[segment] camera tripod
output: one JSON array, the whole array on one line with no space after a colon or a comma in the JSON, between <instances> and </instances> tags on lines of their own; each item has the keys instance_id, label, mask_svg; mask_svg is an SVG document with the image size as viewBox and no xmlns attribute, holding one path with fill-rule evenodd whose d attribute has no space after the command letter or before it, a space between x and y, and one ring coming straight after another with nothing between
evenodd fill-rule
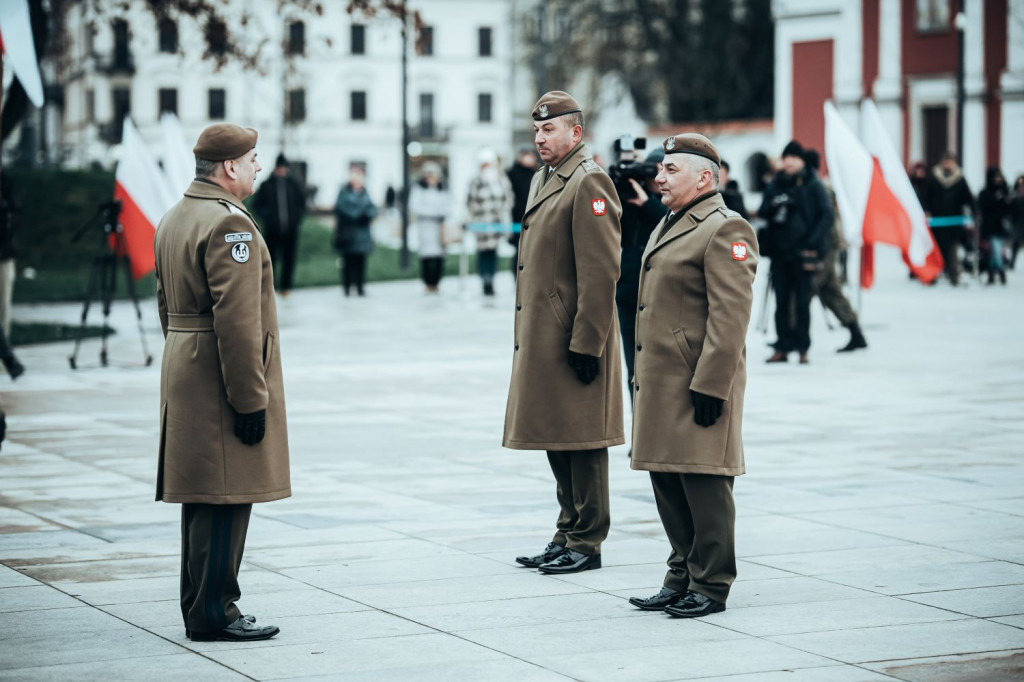
<instances>
[{"instance_id":1,"label":"camera tripod","mask_svg":"<svg viewBox=\"0 0 1024 682\"><path fill-rule=\"evenodd\" d=\"M83 303L79 334L76 339L73 354L68 358L71 369L78 369L77 357L85 334L89 310L94 300L102 304L103 317L100 357L100 366L108 367L108 339L110 328L108 324L113 299L116 289L118 268L123 267L127 290L135 308L143 353L145 366L151 365L153 360L147 345L142 320L142 314L131 270L130 257L127 253L123 230L119 220L122 202L116 200L99 205L97 212L72 239L73 244L98 224L102 224L101 245L98 254L93 258Z\"/></svg>"}]
</instances>

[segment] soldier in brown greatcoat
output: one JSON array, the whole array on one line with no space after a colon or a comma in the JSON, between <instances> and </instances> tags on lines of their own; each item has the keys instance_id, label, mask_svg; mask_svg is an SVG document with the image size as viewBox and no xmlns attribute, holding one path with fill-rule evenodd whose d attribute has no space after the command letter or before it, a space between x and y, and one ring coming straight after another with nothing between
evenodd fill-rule
<instances>
[{"instance_id":1,"label":"soldier in brown greatcoat","mask_svg":"<svg viewBox=\"0 0 1024 682\"><path fill-rule=\"evenodd\" d=\"M544 165L534 176L523 220L518 268L513 366L505 421L504 446L512 449L545 450L556 481L560 511L553 539L538 556L516 558L517 563L549 573L569 573L601 566L600 547L610 528L607 446L624 443L621 372L614 296L619 267L621 209L614 186L605 172L595 163L582 142L583 118L579 104L567 93L556 91L543 95L533 110L535 141Z\"/></svg>"},{"instance_id":2,"label":"soldier in brown greatcoat","mask_svg":"<svg viewBox=\"0 0 1024 682\"><path fill-rule=\"evenodd\" d=\"M218 123L204 130L195 146L196 178L183 197L162 219L155 236L157 289L160 318L166 340L161 371L161 430L156 500L182 504L181 608L187 635L193 640L260 640L278 634L277 626L257 625L251 616L243 616L235 604L240 596L238 576L252 504L285 498L291 495L284 397L272 268L268 249L241 200L251 195L259 165L255 158L256 130Z\"/></svg>"},{"instance_id":3,"label":"soldier in brown greatcoat","mask_svg":"<svg viewBox=\"0 0 1024 682\"><path fill-rule=\"evenodd\" d=\"M639 290L636 332L632 469L650 471L657 507L672 548L663 589L651 598L631 598L629 602L644 610L662 610L678 617L697 617L722 611L735 576L733 479L745 471L741 432L745 382L745 339L751 311L752 287L758 260L757 240L750 225L737 213L726 208L718 189L720 155L703 135L683 134L666 139L663 169L656 179L670 213L653 232L644 254Z\"/></svg>"}]
</instances>

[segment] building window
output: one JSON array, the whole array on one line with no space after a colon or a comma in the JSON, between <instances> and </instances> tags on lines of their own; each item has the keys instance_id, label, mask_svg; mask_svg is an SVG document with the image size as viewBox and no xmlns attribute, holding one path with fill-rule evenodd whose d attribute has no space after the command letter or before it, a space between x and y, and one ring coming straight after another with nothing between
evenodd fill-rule
<instances>
[{"instance_id":1,"label":"building window","mask_svg":"<svg viewBox=\"0 0 1024 682\"><path fill-rule=\"evenodd\" d=\"M120 143L122 136L124 119L130 114L131 108L130 90L125 87L117 87L112 89L112 102L113 118L112 123L114 143Z\"/></svg>"},{"instance_id":2,"label":"building window","mask_svg":"<svg viewBox=\"0 0 1024 682\"><path fill-rule=\"evenodd\" d=\"M921 32L927 32L944 31L950 29L950 5L949 0L916 0L917 12L917 30Z\"/></svg>"},{"instance_id":3,"label":"building window","mask_svg":"<svg viewBox=\"0 0 1024 682\"><path fill-rule=\"evenodd\" d=\"M478 31L478 54L482 57L490 57L493 53L493 47L492 43L493 37L493 30L489 27L481 27Z\"/></svg>"},{"instance_id":4,"label":"building window","mask_svg":"<svg viewBox=\"0 0 1024 682\"><path fill-rule=\"evenodd\" d=\"M290 55L304 55L305 51L305 26L303 21L291 21L288 26L288 38L287 53Z\"/></svg>"},{"instance_id":5,"label":"building window","mask_svg":"<svg viewBox=\"0 0 1024 682\"><path fill-rule=\"evenodd\" d=\"M114 40L113 67L121 70L130 69L129 28L128 23L121 19L117 19L112 22Z\"/></svg>"},{"instance_id":6,"label":"building window","mask_svg":"<svg viewBox=\"0 0 1024 682\"><path fill-rule=\"evenodd\" d=\"M208 90L208 118L212 120L223 120L226 116L226 90L217 88Z\"/></svg>"},{"instance_id":7,"label":"building window","mask_svg":"<svg viewBox=\"0 0 1024 682\"><path fill-rule=\"evenodd\" d=\"M207 48L210 54L215 55L224 55L227 51L227 33L226 26L223 22L215 20L209 20L206 25L206 34Z\"/></svg>"},{"instance_id":8,"label":"building window","mask_svg":"<svg viewBox=\"0 0 1024 682\"><path fill-rule=\"evenodd\" d=\"M350 28L350 50L352 55L362 55L366 54L365 34L365 26L361 24L352 24Z\"/></svg>"},{"instance_id":9,"label":"building window","mask_svg":"<svg viewBox=\"0 0 1024 682\"><path fill-rule=\"evenodd\" d=\"M160 88L158 94L158 104L159 114L170 113L177 115L177 90L172 88Z\"/></svg>"},{"instance_id":10,"label":"building window","mask_svg":"<svg viewBox=\"0 0 1024 682\"><path fill-rule=\"evenodd\" d=\"M434 53L434 30L432 26L421 26L419 38L416 45L416 53L421 56L432 56Z\"/></svg>"},{"instance_id":11,"label":"building window","mask_svg":"<svg viewBox=\"0 0 1024 682\"><path fill-rule=\"evenodd\" d=\"M491 93L480 93L478 96L478 121L481 123L488 123L492 122L492 117L493 99Z\"/></svg>"},{"instance_id":12,"label":"building window","mask_svg":"<svg viewBox=\"0 0 1024 682\"><path fill-rule=\"evenodd\" d=\"M425 138L433 138L435 135L434 110L434 95L431 93L421 93L419 96L420 116L419 123L419 136Z\"/></svg>"},{"instance_id":13,"label":"building window","mask_svg":"<svg viewBox=\"0 0 1024 682\"><path fill-rule=\"evenodd\" d=\"M168 17L160 21L159 28L159 52L164 53L173 54L177 52L178 48L178 32L176 22Z\"/></svg>"},{"instance_id":14,"label":"building window","mask_svg":"<svg viewBox=\"0 0 1024 682\"><path fill-rule=\"evenodd\" d=\"M95 123L96 118L95 115L95 91L91 88L86 90L85 95L85 119L87 123Z\"/></svg>"},{"instance_id":15,"label":"building window","mask_svg":"<svg viewBox=\"0 0 1024 682\"><path fill-rule=\"evenodd\" d=\"M352 91L350 94L350 118L354 121L365 121L367 118L367 99L365 91Z\"/></svg>"},{"instance_id":16,"label":"building window","mask_svg":"<svg viewBox=\"0 0 1024 682\"><path fill-rule=\"evenodd\" d=\"M305 96L305 90L300 88L294 89L288 91L286 120L293 123L304 121L306 117Z\"/></svg>"}]
</instances>

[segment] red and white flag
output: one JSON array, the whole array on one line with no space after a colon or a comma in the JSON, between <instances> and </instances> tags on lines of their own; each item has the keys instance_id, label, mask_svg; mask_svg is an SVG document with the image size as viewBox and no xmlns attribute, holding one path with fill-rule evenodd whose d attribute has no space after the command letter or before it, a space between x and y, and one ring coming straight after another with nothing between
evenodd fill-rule
<instances>
[{"instance_id":1,"label":"red and white flag","mask_svg":"<svg viewBox=\"0 0 1024 682\"><path fill-rule=\"evenodd\" d=\"M154 238L156 227L163 216L174 204L177 198L170 193L167 179L130 119L126 117L124 121L121 154L116 169L114 199L121 201L120 223L123 230L123 244L118 246L118 254L130 257L132 275L140 279L155 268Z\"/></svg>"},{"instance_id":2,"label":"red and white flag","mask_svg":"<svg viewBox=\"0 0 1024 682\"><path fill-rule=\"evenodd\" d=\"M830 101L825 103L825 144L829 170L847 240L852 246L863 245L861 256L861 287L870 288L874 281L873 248L875 243L885 243L898 247L911 270L921 282L930 283L942 272L943 261L929 229L926 218L901 161L886 133L873 102L865 101L862 112L865 145L860 142Z\"/></svg>"},{"instance_id":3,"label":"red and white flag","mask_svg":"<svg viewBox=\"0 0 1024 682\"><path fill-rule=\"evenodd\" d=\"M10 66L32 103L37 107L42 107L44 100L42 83L33 38L28 0L0 0L0 46L2 46L4 63Z\"/></svg>"}]
</instances>

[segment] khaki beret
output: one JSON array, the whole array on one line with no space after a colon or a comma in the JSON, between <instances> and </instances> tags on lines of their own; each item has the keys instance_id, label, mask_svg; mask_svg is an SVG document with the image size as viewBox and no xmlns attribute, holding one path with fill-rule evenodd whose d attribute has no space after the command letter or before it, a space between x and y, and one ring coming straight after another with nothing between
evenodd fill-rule
<instances>
[{"instance_id":1,"label":"khaki beret","mask_svg":"<svg viewBox=\"0 0 1024 682\"><path fill-rule=\"evenodd\" d=\"M663 146L666 155L676 153L686 153L701 156L711 160L716 164L721 165L721 160L718 151L709 139L701 134L693 133L683 133L668 138L664 141Z\"/></svg>"},{"instance_id":2,"label":"khaki beret","mask_svg":"<svg viewBox=\"0 0 1024 682\"><path fill-rule=\"evenodd\" d=\"M534 108L532 114L533 119L537 121L544 121L572 113L582 113L580 105L571 95L562 91L550 91L541 96Z\"/></svg>"},{"instance_id":3,"label":"khaki beret","mask_svg":"<svg viewBox=\"0 0 1024 682\"><path fill-rule=\"evenodd\" d=\"M210 161L219 161L236 159L244 155L256 146L258 132L252 128L244 128L234 124L220 123L209 126L203 130L193 150L196 157Z\"/></svg>"}]
</instances>

